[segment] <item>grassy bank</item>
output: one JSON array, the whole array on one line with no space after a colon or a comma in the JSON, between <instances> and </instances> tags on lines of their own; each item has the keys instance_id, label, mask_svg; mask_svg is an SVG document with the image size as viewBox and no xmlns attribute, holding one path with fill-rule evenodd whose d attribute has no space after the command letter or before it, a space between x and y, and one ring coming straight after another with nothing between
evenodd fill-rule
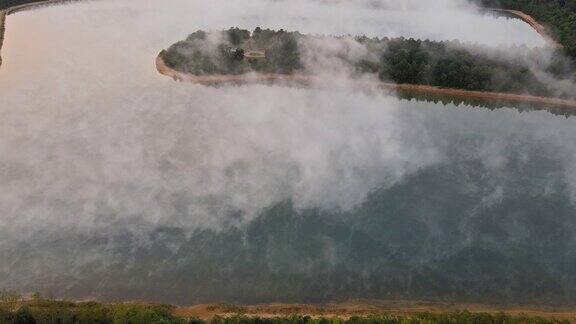
<instances>
[{"instance_id":1,"label":"grassy bank","mask_svg":"<svg viewBox=\"0 0 576 324\"><path fill-rule=\"evenodd\" d=\"M519 313L452 311L443 312L403 310L371 311L358 312L358 309L331 311L327 308L312 306L292 306L285 308L280 312L275 312L274 307L258 306L252 308L245 306L218 306L204 308L215 312L202 314L202 313L187 312L186 309L164 304L76 302L49 300L38 298L24 302L17 298L0 302L0 324L65 323L138 323L243 324L367 324L394 323L543 323L571 323L573 319L550 316L536 316Z\"/></svg>"},{"instance_id":2,"label":"grassy bank","mask_svg":"<svg viewBox=\"0 0 576 324\"><path fill-rule=\"evenodd\" d=\"M94 302L72 302L37 299L32 301L10 302L5 302L0 305L0 324L63 323L175 323L186 323L186 319L177 317L172 314L173 307L168 305L154 304L131 303L105 304Z\"/></svg>"}]
</instances>

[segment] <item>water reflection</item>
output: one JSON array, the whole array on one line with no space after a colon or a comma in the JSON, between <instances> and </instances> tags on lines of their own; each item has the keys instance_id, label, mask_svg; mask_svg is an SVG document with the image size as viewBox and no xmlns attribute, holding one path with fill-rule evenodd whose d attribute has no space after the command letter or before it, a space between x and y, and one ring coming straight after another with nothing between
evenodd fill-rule
<instances>
[{"instance_id":1,"label":"water reflection","mask_svg":"<svg viewBox=\"0 0 576 324\"><path fill-rule=\"evenodd\" d=\"M409 101L413 100L436 104L441 104L445 106L449 105L453 105L457 107L470 108L468 107L485 108L492 110L507 108L505 109L514 109L519 112L544 111L554 115L568 117L576 115L576 108L565 107L536 103L521 103L509 102L501 100L474 98L455 98L454 96L450 96L431 94L416 94L402 91L394 93L398 98Z\"/></svg>"}]
</instances>

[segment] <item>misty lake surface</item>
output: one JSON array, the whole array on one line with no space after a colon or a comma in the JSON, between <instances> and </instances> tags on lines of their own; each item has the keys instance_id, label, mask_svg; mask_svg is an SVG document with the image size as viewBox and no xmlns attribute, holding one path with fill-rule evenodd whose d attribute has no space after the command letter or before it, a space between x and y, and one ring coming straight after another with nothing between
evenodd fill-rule
<instances>
[{"instance_id":1,"label":"misty lake surface","mask_svg":"<svg viewBox=\"0 0 576 324\"><path fill-rule=\"evenodd\" d=\"M0 84L0 287L23 291L39 291L61 297L140 299L188 304L199 302L321 301L352 298L457 298L462 301L574 303L576 294L576 119L506 108L496 110L400 100L392 96L347 91L346 87L316 90L261 85L217 88L177 83L156 73L153 62L158 51L196 29L218 29L233 26L283 28L318 33L385 34L498 43L521 39L530 46L541 46L542 39L521 21L476 15L473 11L452 6L450 1L430 2L417 13L407 14L405 8L382 9L361 1L344 4L303 1L209 1L120 1L97 1L45 8L9 16ZM463 28L447 24L447 14ZM393 20L411 16L415 23Z\"/></svg>"}]
</instances>

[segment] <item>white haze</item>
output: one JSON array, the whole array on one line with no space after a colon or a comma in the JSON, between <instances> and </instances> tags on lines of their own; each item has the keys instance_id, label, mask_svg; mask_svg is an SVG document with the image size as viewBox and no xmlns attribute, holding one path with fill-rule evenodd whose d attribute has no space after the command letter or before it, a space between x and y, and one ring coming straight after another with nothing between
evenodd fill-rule
<instances>
[{"instance_id":1,"label":"white haze","mask_svg":"<svg viewBox=\"0 0 576 324\"><path fill-rule=\"evenodd\" d=\"M317 91L276 86L255 86L216 88L177 83L156 73L152 62L159 51L197 29L220 29L232 26L294 29L305 33L386 35L438 39L460 39L494 45L520 38L531 46L542 45L542 39L521 21L490 18L457 1L343 1L339 2L246 0L224 1L171 0L167 1L117 0L85 2L36 10L9 16L0 77L0 233L33 233L38 230L108 231L112 228L129 228L136 232L162 225L195 228L199 226L216 227L238 210L247 221L272 203L291 198L299 208L349 209L363 201L367 193L381 186L389 186L421 168L438 163L444 158L417 117L405 122L406 106L384 95L347 92L344 88ZM329 61L322 72L345 77L348 71Z\"/></svg>"}]
</instances>

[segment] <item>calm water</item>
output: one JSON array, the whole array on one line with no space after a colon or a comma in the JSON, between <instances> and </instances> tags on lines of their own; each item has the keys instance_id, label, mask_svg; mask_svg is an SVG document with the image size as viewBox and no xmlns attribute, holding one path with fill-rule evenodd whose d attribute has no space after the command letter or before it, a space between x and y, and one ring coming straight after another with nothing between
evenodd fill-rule
<instances>
[{"instance_id":1,"label":"calm water","mask_svg":"<svg viewBox=\"0 0 576 324\"><path fill-rule=\"evenodd\" d=\"M539 112L521 112L511 109L494 110L400 100L380 94L352 93L344 87L331 90L312 90L267 86L214 88L176 83L157 75L152 62L157 52L196 28L267 25L311 32L380 34L390 14L363 4L288 6L286 2L245 1L244 6L211 2L219 14L209 18L209 6L196 1L174 1L167 5L125 1L101 1L45 9L9 16L0 88L0 287L72 297L133 298L189 303L201 301L311 301L354 298L455 298L459 300L572 303L576 297L576 120ZM442 39L457 36L449 25L433 31L419 18L417 24L399 24L406 35L425 35ZM533 34L514 21L472 16L486 24L514 30L529 43ZM335 19L350 21L348 25L334 24ZM439 12L456 11L447 5Z\"/></svg>"}]
</instances>

